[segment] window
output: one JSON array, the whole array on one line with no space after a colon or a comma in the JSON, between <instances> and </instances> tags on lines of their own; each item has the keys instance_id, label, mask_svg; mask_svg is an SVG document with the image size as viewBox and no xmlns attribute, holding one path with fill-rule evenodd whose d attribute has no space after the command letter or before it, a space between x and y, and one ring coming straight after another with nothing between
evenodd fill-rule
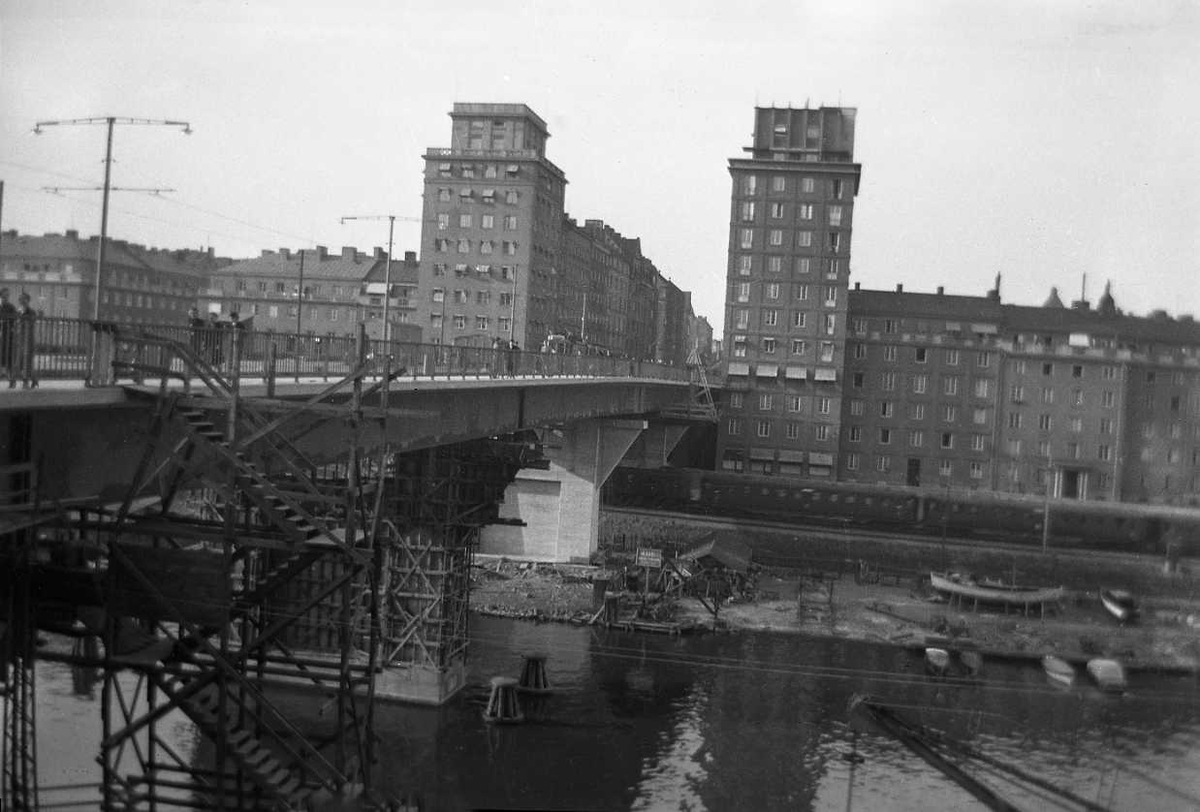
<instances>
[{"instance_id":1,"label":"window","mask_svg":"<svg viewBox=\"0 0 1200 812\"><path fill-rule=\"evenodd\" d=\"M731 392L729 395L729 406L732 408L739 409L743 407L743 393L739 392Z\"/></svg>"},{"instance_id":2,"label":"window","mask_svg":"<svg viewBox=\"0 0 1200 812\"><path fill-rule=\"evenodd\" d=\"M826 441L830 439L829 425L820 424L815 427L815 439L819 441Z\"/></svg>"},{"instance_id":3,"label":"window","mask_svg":"<svg viewBox=\"0 0 1200 812\"><path fill-rule=\"evenodd\" d=\"M480 254L492 254L494 251L494 246L495 244L493 240L482 240L480 243Z\"/></svg>"},{"instance_id":4,"label":"window","mask_svg":"<svg viewBox=\"0 0 1200 812\"><path fill-rule=\"evenodd\" d=\"M924 374L920 374L912 376L912 388L914 393L921 394L925 393L927 390L928 376Z\"/></svg>"},{"instance_id":5,"label":"window","mask_svg":"<svg viewBox=\"0 0 1200 812\"><path fill-rule=\"evenodd\" d=\"M917 347L914 352L914 358L916 363L925 364L927 361L928 352L926 348L922 347Z\"/></svg>"},{"instance_id":6,"label":"window","mask_svg":"<svg viewBox=\"0 0 1200 812\"><path fill-rule=\"evenodd\" d=\"M826 415L830 413L831 407L831 399L828 397L819 397L817 400L817 412L820 414Z\"/></svg>"},{"instance_id":7,"label":"window","mask_svg":"<svg viewBox=\"0 0 1200 812\"><path fill-rule=\"evenodd\" d=\"M1083 392L1082 389L1076 388L1072 390L1072 405L1077 406L1082 406L1084 402Z\"/></svg>"},{"instance_id":8,"label":"window","mask_svg":"<svg viewBox=\"0 0 1200 812\"><path fill-rule=\"evenodd\" d=\"M769 239L768 241L771 246L782 246L783 242L783 232L779 229L771 229L769 232Z\"/></svg>"},{"instance_id":9,"label":"window","mask_svg":"<svg viewBox=\"0 0 1200 812\"><path fill-rule=\"evenodd\" d=\"M952 366L957 366L959 363L959 349L946 349L946 364Z\"/></svg>"},{"instance_id":10,"label":"window","mask_svg":"<svg viewBox=\"0 0 1200 812\"><path fill-rule=\"evenodd\" d=\"M470 250L470 240L466 239L459 239L457 242L457 252L461 254L462 253L468 253Z\"/></svg>"},{"instance_id":11,"label":"window","mask_svg":"<svg viewBox=\"0 0 1200 812\"><path fill-rule=\"evenodd\" d=\"M766 298L770 300L779 300L781 287L779 283L771 283L766 286ZM774 324L774 319L769 323Z\"/></svg>"},{"instance_id":12,"label":"window","mask_svg":"<svg viewBox=\"0 0 1200 812\"><path fill-rule=\"evenodd\" d=\"M828 215L829 225L835 227L840 226L842 221L843 207L839 205L832 205L828 207Z\"/></svg>"},{"instance_id":13,"label":"window","mask_svg":"<svg viewBox=\"0 0 1200 812\"><path fill-rule=\"evenodd\" d=\"M807 248L812 246L812 237L813 235L811 231L797 231L797 246L800 248Z\"/></svg>"},{"instance_id":14,"label":"window","mask_svg":"<svg viewBox=\"0 0 1200 812\"><path fill-rule=\"evenodd\" d=\"M912 447L918 448L923 446L924 432L918 429L919 430L910 430L908 434L909 445Z\"/></svg>"},{"instance_id":15,"label":"window","mask_svg":"<svg viewBox=\"0 0 1200 812\"><path fill-rule=\"evenodd\" d=\"M793 421L794 422L787 422L785 431L787 439L792 440L799 439L800 433L800 424Z\"/></svg>"},{"instance_id":16,"label":"window","mask_svg":"<svg viewBox=\"0 0 1200 812\"><path fill-rule=\"evenodd\" d=\"M840 249L840 232L829 232L828 237L828 241L830 253L838 253Z\"/></svg>"},{"instance_id":17,"label":"window","mask_svg":"<svg viewBox=\"0 0 1200 812\"><path fill-rule=\"evenodd\" d=\"M823 363L830 363L834 362L835 346L834 342L821 342L820 347L820 361Z\"/></svg>"},{"instance_id":18,"label":"window","mask_svg":"<svg viewBox=\"0 0 1200 812\"><path fill-rule=\"evenodd\" d=\"M972 422L977 425L987 425L988 421L987 413L987 409L983 408L974 408L973 413Z\"/></svg>"},{"instance_id":19,"label":"window","mask_svg":"<svg viewBox=\"0 0 1200 812\"><path fill-rule=\"evenodd\" d=\"M778 310L772 309L763 310L763 322L764 326L776 326L778 319Z\"/></svg>"},{"instance_id":20,"label":"window","mask_svg":"<svg viewBox=\"0 0 1200 812\"><path fill-rule=\"evenodd\" d=\"M739 283L737 286L736 301L744 303L749 302L750 296L751 284L748 282L744 283Z\"/></svg>"},{"instance_id":21,"label":"window","mask_svg":"<svg viewBox=\"0 0 1200 812\"><path fill-rule=\"evenodd\" d=\"M782 257L778 256L770 256L768 260L767 268L768 272L775 274L780 274L782 271Z\"/></svg>"},{"instance_id":22,"label":"window","mask_svg":"<svg viewBox=\"0 0 1200 812\"><path fill-rule=\"evenodd\" d=\"M837 286L825 286L824 291L824 302L826 306L836 306L837 300Z\"/></svg>"},{"instance_id":23,"label":"window","mask_svg":"<svg viewBox=\"0 0 1200 812\"><path fill-rule=\"evenodd\" d=\"M884 418L889 418L893 416L894 412L894 404L890 401L880 401L880 416Z\"/></svg>"},{"instance_id":24,"label":"window","mask_svg":"<svg viewBox=\"0 0 1200 812\"><path fill-rule=\"evenodd\" d=\"M517 250L517 243L510 241L504 241L502 245L503 245L503 253L507 255L515 255Z\"/></svg>"},{"instance_id":25,"label":"window","mask_svg":"<svg viewBox=\"0 0 1200 812\"><path fill-rule=\"evenodd\" d=\"M943 459L939 461L939 473L941 476L948 477L952 475L952 461Z\"/></svg>"},{"instance_id":26,"label":"window","mask_svg":"<svg viewBox=\"0 0 1200 812\"><path fill-rule=\"evenodd\" d=\"M518 202L519 192L515 190L505 190L505 204L515 205Z\"/></svg>"},{"instance_id":27,"label":"window","mask_svg":"<svg viewBox=\"0 0 1200 812\"><path fill-rule=\"evenodd\" d=\"M815 182L813 177L803 177L801 180L801 191L804 193L813 193L815 188Z\"/></svg>"},{"instance_id":28,"label":"window","mask_svg":"<svg viewBox=\"0 0 1200 812\"><path fill-rule=\"evenodd\" d=\"M890 334L896 332L896 320L892 319L884 319L884 332Z\"/></svg>"},{"instance_id":29,"label":"window","mask_svg":"<svg viewBox=\"0 0 1200 812\"><path fill-rule=\"evenodd\" d=\"M1046 432L1052 428L1052 415L1044 413L1039 415L1039 429Z\"/></svg>"},{"instance_id":30,"label":"window","mask_svg":"<svg viewBox=\"0 0 1200 812\"><path fill-rule=\"evenodd\" d=\"M737 436L741 434L742 422L740 418L730 418L727 425L728 434L732 436Z\"/></svg>"},{"instance_id":31,"label":"window","mask_svg":"<svg viewBox=\"0 0 1200 812\"><path fill-rule=\"evenodd\" d=\"M775 175L771 177L772 185L772 192L786 192L786 177L782 175Z\"/></svg>"},{"instance_id":32,"label":"window","mask_svg":"<svg viewBox=\"0 0 1200 812\"><path fill-rule=\"evenodd\" d=\"M836 316L832 314L826 314L824 317L824 333L827 335L834 335L836 331Z\"/></svg>"},{"instance_id":33,"label":"window","mask_svg":"<svg viewBox=\"0 0 1200 812\"><path fill-rule=\"evenodd\" d=\"M517 230L517 217L514 215L505 215L503 219L503 228L506 230Z\"/></svg>"},{"instance_id":34,"label":"window","mask_svg":"<svg viewBox=\"0 0 1200 812\"><path fill-rule=\"evenodd\" d=\"M984 474L984 463L977 461L971 461L969 465L969 475L971 479L982 479Z\"/></svg>"},{"instance_id":35,"label":"window","mask_svg":"<svg viewBox=\"0 0 1200 812\"><path fill-rule=\"evenodd\" d=\"M955 422L957 419L957 407L952 405L945 405L942 410L943 420L945 422Z\"/></svg>"},{"instance_id":36,"label":"window","mask_svg":"<svg viewBox=\"0 0 1200 812\"><path fill-rule=\"evenodd\" d=\"M438 188L438 202L451 202L451 189L446 187Z\"/></svg>"},{"instance_id":37,"label":"window","mask_svg":"<svg viewBox=\"0 0 1200 812\"><path fill-rule=\"evenodd\" d=\"M970 446L972 451L981 452L985 450L985 435L981 434L973 434L971 437L971 442Z\"/></svg>"},{"instance_id":38,"label":"window","mask_svg":"<svg viewBox=\"0 0 1200 812\"><path fill-rule=\"evenodd\" d=\"M753 241L754 229L750 228L741 228L739 231L739 247L742 249L753 249Z\"/></svg>"},{"instance_id":39,"label":"window","mask_svg":"<svg viewBox=\"0 0 1200 812\"><path fill-rule=\"evenodd\" d=\"M974 383L974 394L976 398L988 398L990 395L990 381L987 379L976 379Z\"/></svg>"},{"instance_id":40,"label":"window","mask_svg":"<svg viewBox=\"0 0 1200 812\"><path fill-rule=\"evenodd\" d=\"M984 368L990 367L992 355L990 351L980 351L977 355L977 367Z\"/></svg>"},{"instance_id":41,"label":"window","mask_svg":"<svg viewBox=\"0 0 1200 812\"><path fill-rule=\"evenodd\" d=\"M457 329L465 329L466 325L466 319L465 315L460 314L456 314L453 319L454 327Z\"/></svg>"},{"instance_id":42,"label":"window","mask_svg":"<svg viewBox=\"0 0 1200 812\"><path fill-rule=\"evenodd\" d=\"M863 416L865 403L862 399L852 399L850 402L850 414L853 416Z\"/></svg>"},{"instance_id":43,"label":"window","mask_svg":"<svg viewBox=\"0 0 1200 812\"><path fill-rule=\"evenodd\" d=\"M954 435L950 432L942 432L940 436L940 447L943 449L952 449L954 444Z\"/></svg>"},{"instance_id":44,"label":"window","mask_svg":"<svg viewBox=\"0 0 1200 812\"><path fill-rule=\"evenodd\" d=\"M1111 418L1100 418L1099 423L1099 434L1112 434L1113 422Z\"/></svg>"},{"instance_id":45,"label":"window","mask_svg":"<svg viewBox=\"0 0 1200 812\"><path fill-rule=\"evenodd\" d=\"M848 430L848 436L849 442L853 442L856 443L861 441L861 427L857 426L850 426Z\"/></svg>"},{"instance_id":46,"label":"window","mask_svg":"<svg viewBox=\"0 0 1200 812\"><path fill-rule=\"evenodd\" d=\"M1116 368L1112 366L1106 366L1101 368L1101 375L1102 379L1109 380L1115 379L1116 375Z\"/></svg>"},{"instance_id":47,"label":"window","mask_svg":"<svg viewBox=\"0 0 1200 812\"><path fill-rule=\"evenodd\" d=\"M449 213L442 212L437 214L437 228L440 230L446 230L449 226L449 220L450 216Z\"/></svg>"},{"instance_id":48,"label":"window","mask_svg":"<svg viewBox=\"0 0 1200 812\"><path fill-rule=\"evenodd\" d=\"M1024 393L1023 386L1017 385L1013 385L1010 389L1010 402L1017 404L1023 403L1024 399Z\"/></svg>"},{"instance_id":49,"label":"window","mask_svg":"<svg viewBox=\"0 0 1200 812\"><path fill-rule=\"evenodd\" d=\"M738 274L742 276L747 276L751 275L753 266L753 258L749 255L740 255L738 258Z\"/></svg>"},{"instance_id":50,"label":"window","mask_svg":"<svg viewBox=\"0 0 1200 812\"><path fill-rule=\"evenodd\" d=\"M791 342L791 355L803 356L806 352L806 341L799 339L793 339Z\"/></svg>"},{"instance_id":51,"label":"window","mask_svg":"<svg viewBox=\"0 0 1200 812\"><path fill-rule=\"evenodd\" d=\"M891 440L891 429L887 428L879 428L879 444L890 444Z\"/></svg>"},{"instance_id":52,"label":"window","mask_svg":"<svg viewBox=\"0 0 1200 812\"><path fill-rule=\"evenodd\" d=\"M481 227L485 229L490 229L494 228L494 214L482 214L480 219L481 221Z\"/></svg>"},{"instance_id":53,"label":"window","mask_svg":"<svg viewBox=\"0 0 1200 812\"><path fill-rule=\"evenodd\" d=\"M1022 441L1019 439L1009 439L1007 442L1007 451L1010 456L1021 456ZM1013 468L1015 474L1017 469Z\"/></svg>"},{"instance_id":54,"label":"window","mask_svg":"<svg viewBox=\"0 0 1200 812\"><path fill-rule=\"evenodd\" d=\"M831 188L831 197L834 199L841 199L843 191L843 180L839 178L831 179L830 190Z\"/></svg>"},{"instance_id":55,"label":"window","mask_svg":"<svg viewBox=\"0 0 1200 812\"><path fill-rule=\"evenodd\" d=\"M862 388L864 384L864 373L860 372L854 372L852 375L852 386L855 388Z\"/></svg>"},{"instance_id":56,"label":"window","mask_svg":"<svg viewBox=\"0 0 1200 812\"><path fill-rule=\"evenodd\" d=\"M855 343L853 346L853 357L859 360L867 358L867 348L865 344L859 343Z\"/></svg>"},{"instance_id":57,"label":"window","mask_svg":"<svg viewBox=\"0 0 1200 812\"><path fill-rule=\"evenodd\" d=\"M814 206L810 204L802 204L798 206L798 216L800 220L812 220L814 216Z\"/></svg>"},{"instance_id":58,"label":"window","mask_svg":"<svg viewBox=\"0 0 1200 812\"><path fill-rule=\"evenodd\" d=\"M920 403L909 404L909 420L923 420L925 416L925 404Z\"/></svg>"},{"instance_id":59,"label":"window","mask_svg":"<svg viewBox=\"0 0 1200 812\"><path fill-rule=\"evenodd\" d=\"M942 390L944 395L956 395L958 391L958 376L944 376L942 380L943 384Z\"/></svg>"},{"instance_id":60,"label":"window","mask_svg":"<svg viewBox=\"0 0 1200 812\"><path fill-rule=\"evenodd\" d=\"M796 311L793 313L792 326L798 328L804 328L806 325L806 313L802 311Z\"/></svg>"},{"instance_id":61,"label":"window","mask_svg":"<svg viewBox=\"0 0 1200 812\"><path fill-rule=\"evenodd\" d=\"M810 273L811 263L810 259L806 258L799 258L796 262L796 274L801 275L806 275Z\"/></svg>"},{"instance_id":62,"label":"window","mask_svg":"<svg viewBox=\"0 0 1200 812\"><path fill-rule=\"evenodd\" d=\"M1070 459L1079 459L1081 455L1080 452L1080 445L1076 442L1069 442L1067 445L1067 457Z\"/></svg>"},{"instance_id":63,"label":"window","mask_svg":"<svg viewBox=\"0 0 1200 812\"><path fill-rule=\"evenodd\" d=\"M1052 404L1055 399L1054 393L1055 391L1053 387L1042 387L1042 402L1048 404Z\"/></svg>"},{"instance_id":64,"label":"window","mask_svg":"<svg viewBox=\"0 0 1200 812\"><path fill-rule=\"evenodd\" d=\"M741 204L741 221L752 222L755 218L755 205L753 201L746 201Z\"/></svg>"},{"instance_id":65,"label":"window","mask_svg":"<svg viewBox=\"0 0 1200 812\"><path fill-rule=\"evenodd\" d=\"M795 298L798 300L804 301L809 299L809 285L803 284L799 285L796 285L794 289Z\"/></svg>"},{"instance_id":66,"label":"window","mask_svg":"<svg viewBox=\"0 0 1200 812\"><path fill-rule=\"evenodd\" d=\"M846 456L846 466L848 470L858 470L860 462L858 453L851 453Z\"/></svg>"},{"instance_id":67,"label":"window","mask_svg":"<svg viewBox=\"0 0 1200 812\"><path fill-rule=\"evenodd\" d=\"M769 204L769 216L773 219L782 219L784 216L784 207L783 203L777 202L773 202Z\"/></svg>"},{"instance_id":68,"label":"window","mask_svg":"<svg viewBox=\"0 0 1200 812\"><path fill-rule=\"evenodd\" d=\"M1042 376L1049 376L1053 375L1053 363L1046 362L1042 366Z\"/></svg>"},{"instance_id":69,"label":"window","mask_svg":"<svg viewBox=\"0 0 1200 812\"><path fill-rule=\"evenodd\" d=\"M891 391L895 389L896 377L896 372L888 371L881 373L881 388L886 391Z\"/></svg>"},{"instance_id":70,"label":"window","mask_svg":"<svg viewBox=\"0 0 1200 812\"><path fill-rule=\"evenodd\" d=\"M802 411L801 398L797 395L789 395L787 398L787 410L790 412L798 413Z\"/></svg>"},{"instance_id":71,"label":"window","mask_svg":"<svg viewBox=\"0 0 1200 812\"><path fill-rule=\"evenodd\" d=\"M1102 406L1106 408L1113 408L1115 401L1115 396L1113 391L1104 391L1102 394Z\"/></svg>"},{"instance_id":72,"label":"window","mask_svg":"<svg viewBox=\"0 0 1200 812\"><path fill-rule=\"evenodd\" d=\"M1078 416L1074 416L1069 419L1069 430L1073 433L1078 433L1082 432L1082 418Z\"/></svg>"},{"instance_id":73,"label":"window","mask_svg":"<svg viewBox=\"0 0 1200 812\"><path fill-rule=\"evenodd\" d=\"M468 228L472 227L472 215L469 213L463 213L459 215L459 228Z\"/></svg>"},{"instance_id":74,"label":"window","mask_svg":"<svg viewBox=\"0 0 1200 812\"><path fill-rule=\"evenodd\" d=\"M775 355L777 343L775 338L764 338L762 342L762 347L764 354Z\"/></svg>"},{"instance_id":75,"label":"window","mask_svg":"<svg viewBox=\"0 0 1200 812\"><path fill-rule=\"evenodd\" d=\"M1072 365L1072 378L1083 378L1083 365Z\"/></svg>"},{"instance_id":76,"label":"window","mask_svg":"<svg viewBox=\"0 0 1200 812\"><path fill-rule=\"evenodd\" d=\"M1097 453L1098 459L1102 461L1110 461L1112 457L1111 445L1102 444L1098 446Z\"/></svg>"},{"instance_id":77,"label":"window","mask_svg":"<svg viewBox=\"0 0 1200 812\"><path fill-rule=\"evenodd\" d=\"M489 320L487 316L477 315L475 322L475 329L486 332L488 329Z\"/></svg>"},{"instance_id":78,"label":"window","mask_svg":"<svg viewBox=\"0 0 1200 812\"><path fill-rule=\"evenodd\" d=\"M891 461L891 457L884 455L877 456L877 471L881 473L887 473L890 471Z\"/></svg>"},{"instance_id":79,"label":"window","mask_svg":"<svg viewBox=\"0 0 1200 812\"><path fill-rule=\"evenodd\" d=\"M757 190L757 177L751 173L742 177L742 195L754 195Z\"/></svg>"},{"instance_id":80,"label":"window","mask_svg":"<svg viewBox=\"0 0 1200 812\"><path fill-rule=\"evenodd\" d=\"M766 438L770 436L770 431L771 425L769 421L765 420L756 421L756 435L760 438Z\"/></svg>"},{"instance_id":81,"label":"window","mask_svg":"<svg viewBox=\"0 0 1200 812\"><path fill-rule=\"evenodd\" d=\"M773 395L768 393L759 394L759 400L758 407L760 411L771 411L773 408Z\"/></svg>"},{"instance_id":82,"label":"window","mask_svg":"<svg viewBox=\"0 0 1200 812\"><path fill-rule=\"evenodd\" d=\"M482 190L481 197L483 202L486 203L491 204L495 202L495 188L486 188Z\"/></svg>"}]
</instances>

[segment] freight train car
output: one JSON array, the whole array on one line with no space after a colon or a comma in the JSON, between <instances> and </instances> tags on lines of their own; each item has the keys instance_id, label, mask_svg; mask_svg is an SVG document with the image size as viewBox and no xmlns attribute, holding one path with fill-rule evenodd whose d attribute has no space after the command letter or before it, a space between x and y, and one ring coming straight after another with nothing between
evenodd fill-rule
<instances>
[{"instance_id":1,"label":"freight train car","mask_svg":"<svg viewBox=\"0 0 1200 812\"><path fill-rule=\"evenodd\" d=\"M1041 544L1045 503L1036 498L979 491L938 491L855 483L818 483L783 478L675 468L648 469L619 467L604 486L605 504L762 520L961 537ZM1050 514L1049 542L1056 547L1072 546L1134 552L1162 552L1164 520L1145 506L1054 500Z\"/></svg>"}]
</instances>

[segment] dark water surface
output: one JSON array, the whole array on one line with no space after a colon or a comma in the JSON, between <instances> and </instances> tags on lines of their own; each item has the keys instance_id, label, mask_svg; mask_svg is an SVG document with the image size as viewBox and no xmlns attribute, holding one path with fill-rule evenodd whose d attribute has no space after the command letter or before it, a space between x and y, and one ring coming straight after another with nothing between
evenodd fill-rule
<instances>
[{"instance_id":1,"label":"dark water surface","mask_svg":"<svg viewBox=\"0 0 1200 812\"><path fill-rule=\"evenodd\" d=\"M987 662L980 683L954 686L925 678L919 656L878 644L760 633L667 637L472 616L468 688L447 706L435 709L380 703L375 721L382 740L376 782L391 794L419 794L425 811L481 808L620 810L927 810L984 808L970 795L887 736L851 720L847 705L855 693L867 693L918 722L940 729L986 753L1106 807L1140 812L1200 809L1200 690L1195 679L1134 675L1125 697L1107 697L1086 686L1064 691L1048 684L1039 667ZM42 781L64 781L91 773L99 739L98 702L73 692L69 668L47 664L40 668ZM519 676L523 652L544 652L554 695L524 703L528 720L519 726L490 726L481 719L491 676ZM1023 810L1059 808L1042 799L970 767ZM310 694L281 697L281 705L297 718L312 717L321 701ZM184 752L196 752L196 736L184 719L174 719L171 730Z\"/></svg>"}]
</instances>

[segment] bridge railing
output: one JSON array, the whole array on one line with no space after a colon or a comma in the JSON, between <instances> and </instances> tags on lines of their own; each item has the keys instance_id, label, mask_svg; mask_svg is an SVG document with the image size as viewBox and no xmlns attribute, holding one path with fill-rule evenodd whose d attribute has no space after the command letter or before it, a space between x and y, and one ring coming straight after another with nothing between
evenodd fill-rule
<instances>
[{"instance_id":1,"label":"bridge railing","mask_svg":"<svg viewBox=\"0 0 1200 812\"><path fill-rule=\"evenodd\" d=\"M351 372L358 352L356 336L245 330L224 326L194 328L184 325L152 324L123 324L77 319L46 317L36 321L32 359L34 376L42 380L78 381L103 386L130 379L130 368L160 368L182 378L188 375L183 363L161 347L137 341L138 335L151 335L180 342L216 369L230 374L235 336L241 343L239 376L242 381L334 380ZM451 380L517 377L640 377L679 381L689 380L686 368L613 356L583 356L469 346L429 344L369 339L366 350L369 357L392 356L392 370L404 369L403 377ZM0 328L0 351L6 341ZM8 340L15 343L17 334L13 330Z\"/></svg>"}]
</instances>

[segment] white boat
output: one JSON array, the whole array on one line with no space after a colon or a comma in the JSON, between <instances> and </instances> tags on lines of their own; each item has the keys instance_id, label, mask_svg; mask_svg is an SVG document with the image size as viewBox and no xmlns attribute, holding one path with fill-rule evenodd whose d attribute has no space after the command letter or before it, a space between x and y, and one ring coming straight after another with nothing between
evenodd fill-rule
<instances>
[{"instance_id":1,"label":"white boat","mask_svg":"<svg viewBox=\"0 0 1200 812\"><path fill-rule=\"evenodd\" d=\"M1101 690L1111 692L1121 692L1125 690L1127 683L1124 668L1117 660L1106 658L1093 658L1087 662L1087 670L1092 679Z\"/></svg>"},{"instance_id":2,"label":"white boat","mask_svg":"<svg viewBox=\"0 0 1200 812\"><path fill-rule=\"evenodd\" d=\"M1138 613L1136 601L1131 593L1125 590L1107 589L1102 589L1099 594L1103 606L1115 619L1122 623L1126 623L1135 619Z\"/></svg>"},{"instance_id":3,"label":"white boat","mask_svg":"<svg viewBox=\"0 0 1200 812\"><path fill-rule=\"evenodd\" d=\"M1029 587L991 583L982 583L961 575L931 572L931 586L937 592L968 599L987 604L999 604L1026 607L1061 601L1066 595L1065 587Z\"/></svg>"},{"instance_id":4,"label":"white boat","mask_svg":"<svg viewBox=\"0 0 1200 812\"><path fill-rule=\"evenodd\" d=\"M983 656L978 651L972 650L960 650L956 652L958 664L958 673L962 678L969 679L975 679L979 677L981 673L983 665Z\"/></svg>"},{"instance_id":5,"label":"white boat","mask_svg":"<svg viewBox=\"0 0 1200 812\"><path fill-rule=\"evenodd\" d=\"M950 653L945 649L933 647L929 647L925 649L925 666L928 673L934 676L945 676L950 663Z\"/></svg>"},{"instance_id":6,"label":"white boat","mask_svg":"<svg viewBox=\"0 0 1200 812\"><path fill-rule=\"evenodd\" d=\"M1069 687L1073 685L1076 674L1075 668L1068 662L1054 655L1045 655L1042 659L1042 665L1045 672L1050 681L1058 686Z\"/></svg>"}]
</instances>

